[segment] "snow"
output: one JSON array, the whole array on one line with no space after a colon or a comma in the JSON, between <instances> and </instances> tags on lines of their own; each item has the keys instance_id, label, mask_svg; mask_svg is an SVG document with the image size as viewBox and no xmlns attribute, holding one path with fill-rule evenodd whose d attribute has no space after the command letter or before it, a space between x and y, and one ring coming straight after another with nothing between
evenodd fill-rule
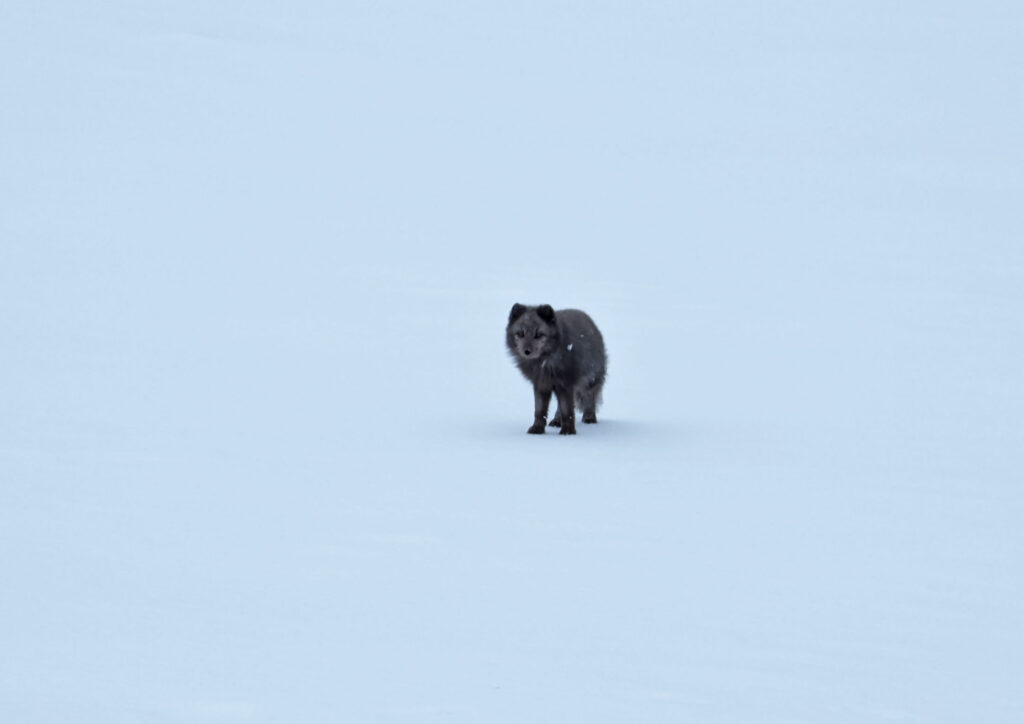
<instances>
[{"instance_id":1,"label":"snow","mask_svg":"<svg viewBox=\"0 0 1024 724\"><path fill-rule=\"evenodd\" d=\"M0 18L0 518L0 721L9 722L785 722L1012 722L1024 720L1024 490L1024 287L1022 9L1015 3L354 3L185 2L5 3ZM533 396L503 349L504 321L513 302L585 309L601 327L611 360L599 422L566 436L528 436Z\"/></svg>"}]
</instances>

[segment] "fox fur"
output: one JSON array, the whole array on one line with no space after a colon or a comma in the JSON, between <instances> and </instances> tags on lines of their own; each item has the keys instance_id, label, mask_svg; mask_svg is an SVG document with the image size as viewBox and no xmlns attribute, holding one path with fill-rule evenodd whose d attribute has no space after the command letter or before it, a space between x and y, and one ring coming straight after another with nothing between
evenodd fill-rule
<instances>
[{"instance_id":1,"label":"fox fur","mask_svg":"<svg viewBox=\"0 0 1024 724\"><path fill-rule=\"evenodd\" d=\"M555 310L549 305L529 306L517 303L511 309L506 330L506 345L518 368L534 387L534 420L527 433L542 434L545 430L550 399L553 392L557 400L557 410L549 425L559 427L562 435L576 434L576 406L582 410L582 422L597 423L596 410L601 401L603 386L606 378L607 358L602 334L594 322L585 312L574 309Z\"/></svg>"}]
</instances>

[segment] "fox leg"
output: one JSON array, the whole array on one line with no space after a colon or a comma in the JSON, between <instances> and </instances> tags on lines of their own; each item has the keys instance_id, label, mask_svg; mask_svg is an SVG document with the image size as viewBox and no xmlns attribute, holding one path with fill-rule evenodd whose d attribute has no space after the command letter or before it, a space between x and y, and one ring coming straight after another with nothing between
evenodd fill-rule
<instances>
[{"instance_id":1,"label":"fox leg","mask_svg":"<svg viewBox=\"0 0 1024 724\"><path fill-rule=\"evenodd\" d=\"M579 403L583 411L583 415L582 419L584 423L589 424L597 423L596 409L600 396L603 383L599 382L598 383L587 387L580 391L579 398Z\"/></svg>"},{"instance_id":2,"label":"fox leg","mask_svg":"<svg viewBox=\"0 0 1024 724\"><path fill-rule=\"evenodd\" d=\"M532 425L527 431L531 434L543 434L545 430L546 419L552 392L552 389L545 389L535 385L534 387L535 409L534 421Z\"/></svg>"},{"instance_id":3,"label":"fox leg","mask_svg":"<svg viewBox=\"0 0 1024 724\"><path fill-rule=\"evenodd\" d=\"M560 435L572 435L576 434L575 421L574 396L574 391L570 388L563 387L554 389L558 402L558 417L560 424Z\"/></svg>"}]
</instances>

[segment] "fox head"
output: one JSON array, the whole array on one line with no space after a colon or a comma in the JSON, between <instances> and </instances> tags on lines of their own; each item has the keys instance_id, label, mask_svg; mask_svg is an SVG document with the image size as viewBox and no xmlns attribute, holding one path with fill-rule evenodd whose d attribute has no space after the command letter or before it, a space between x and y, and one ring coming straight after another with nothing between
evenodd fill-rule
<instances>
[{"instance_id":1,"label":"fox head","mask_svg":"<svg viewBox=\"0 0 1024 724\"><path fill-rule=\"evenodd\" d=\"M558 348L558 332L554 310L550 305L528 306L516 303L511 309L506 332L506 342L510 352L520 360L527 361L541 359Z\"/></svg>"}]
</instances>

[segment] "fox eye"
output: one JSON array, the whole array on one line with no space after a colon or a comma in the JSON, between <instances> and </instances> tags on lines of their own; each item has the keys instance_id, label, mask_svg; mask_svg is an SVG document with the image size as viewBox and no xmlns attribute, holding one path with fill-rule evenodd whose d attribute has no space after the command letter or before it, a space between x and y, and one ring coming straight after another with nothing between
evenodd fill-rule
<instances>
[{"instance_id":1,"label":"fox eye","mask_svg":"<svg viewBox=\"0 0 1024 724\"><path fill-rule=\"evenodd\" d=\"M515 332L515 336L519 338L521 338L525 336L525 335L524 331L520 330L519 330Z\"/></svg>"},{"instance_id":2,"label":"fox eye","mask_svg":"<svg viewBox=\"0 0 1024 724\"><path fill-rule=\"evenodd\" d=\"M536 332L534 336L535 339L539 339L544 338L545 334L541 332Z\"/></svg>"}]
</instances>

